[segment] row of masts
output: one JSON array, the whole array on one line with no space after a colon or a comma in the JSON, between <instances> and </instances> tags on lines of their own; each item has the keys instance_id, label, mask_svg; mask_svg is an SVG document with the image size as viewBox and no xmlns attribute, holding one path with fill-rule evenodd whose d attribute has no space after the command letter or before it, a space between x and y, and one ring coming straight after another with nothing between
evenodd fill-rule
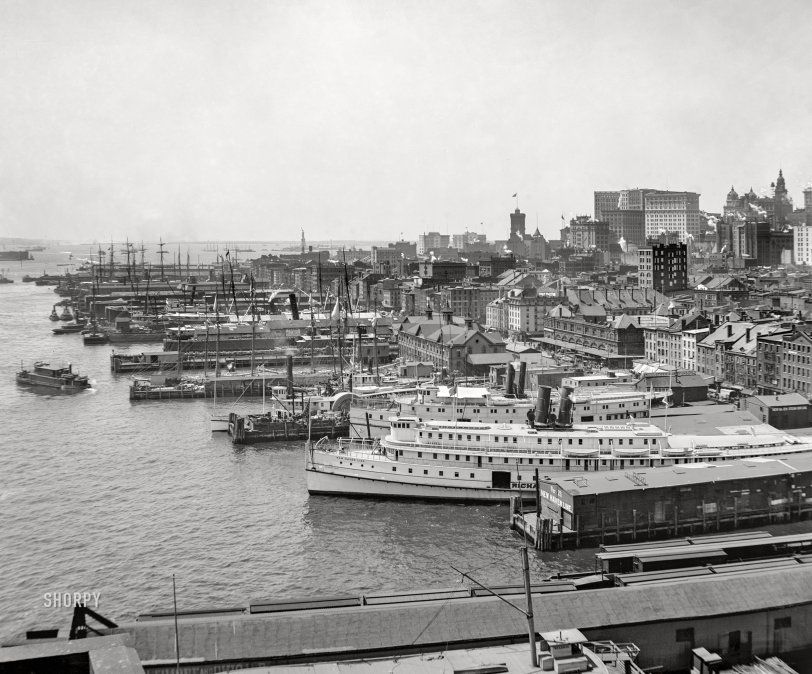
<instances>
[{"instance_id":1,"label":"row of masts","mask_svg":"<svg viewBox=\"0 0 812 674\"><path fill-rule=\"evenodd\" d=\"M90 252L90 263L99 269L99 277L107 276L108 280L114 280L118 268L116 265L116 252L126 257L126 271L128 279L136 276L139 271L144 278L151 275L152 265L147 262L145 256L147 250L143 243L139 246L126 239L123 248L116 250L115 242L111 241L110 246L106 248L99 246L96 253ZM159 280L166 280L166 270L171 269L177 274L183 274L184 266L181 247L179 243L176 256L173 252L173 257L171 265L166 265L164 258L171 253L165 248L169 245L160 239L158 245L158 252L159 262L157 266L159 273ZM187 276L191 275L192 265L188 249L186 250L185 269ZM218 254L218 261L231 258L231 251L227 249L223 257ZM238 264L237 251L233 257L233 264ZM201 266L199 259L195 268L199 270Z\"/></svg>"}]
</instances>

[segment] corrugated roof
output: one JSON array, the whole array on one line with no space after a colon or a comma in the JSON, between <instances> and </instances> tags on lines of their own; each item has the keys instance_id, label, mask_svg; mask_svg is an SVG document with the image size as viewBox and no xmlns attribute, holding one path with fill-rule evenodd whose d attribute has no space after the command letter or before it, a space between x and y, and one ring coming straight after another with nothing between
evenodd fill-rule
<instances>
[{"instance_id":1,"label":"corrugated roof","mask_svg":"<svg viewBox=\"0 0 812 674\"><path fill-rule=\"evenodd\" d=\"M647 489L694 485L709 482L720 482L757 477L778 476L801 472L812 471L812 452L790 456L786 460L770 459L752 459L711 463L681 464L676 466L635 470L602 471L571 474L565 479L553 474L550 481L572 495L595 495L627 491L643 491ZM627 475L635 475L635 482Z\"/></svg>"},{"instance_id":2,"label":"corrugated roof","mask_svg":"<svg viewBox=\"0 0 812 674\"><path fill-rule=\"evenodd\" d=\"M292 654L318 654L425 644L452 643L456 641L527 634L525 616L494 597L442 602L428 601L395 610L390 606L344 608L321 612L303 611L281 615L181 620L178 625L181 657L219 661L286 657ZM799 565L795 568L771 570L755 576L719 575L675 581L667 585L639 586L546 594L533 598L538 633L569 626L585 630L646 623L702 619L812 603L812 565ZM111 631L118 633L129 632L143 665L156 660L175 662L173 620L169 619L127 624Z\"/></svg>"}]
</instances>

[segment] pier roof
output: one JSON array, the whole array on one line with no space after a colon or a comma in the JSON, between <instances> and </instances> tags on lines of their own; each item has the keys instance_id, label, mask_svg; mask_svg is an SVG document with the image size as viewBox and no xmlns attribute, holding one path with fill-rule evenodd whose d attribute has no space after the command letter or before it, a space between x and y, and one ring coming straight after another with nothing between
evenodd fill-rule
<instances>
[{"instance_id":1,"label":"pier roof","mask_svg":"<svg viewBox=\"0 0 812 674\"><path fill-rule=\"evenodd\" d=\"M679 464L667 467L647 468L639 470L567 473L566 477L555 475L549 480L571 495L583 496L632 491L643 491L652 489L689 486L745 479L766 478L812 471L812 452L798 454L782 459L759 458L709 463Z\"/></svg>"},{"instance_id":2,"label":"pier roof","mask_svg":"<svg viewBox=\"0 0 812 674\"><path fill-rule=\"evenodd\" d=\"M526 635L525 617L493 596L454 600L432 600L394 606L361 606L323 610L304 610L281 614L260 614L179 620L180 662L211 662L261 660L271 661L306 655L310 658L349 651L368 651L487 640ZM779 569L758 574L714 576L677 580L667 585L637 586L546 594L533 597L537 632L553 631L565 624L585 631L684 620L701 620L715 617L812 604L812 566L799 564L797 568ZM131 634L142 664L174 662L174 621L170 618L123 625L112 632Z\"/></svg>"}]
</instances>

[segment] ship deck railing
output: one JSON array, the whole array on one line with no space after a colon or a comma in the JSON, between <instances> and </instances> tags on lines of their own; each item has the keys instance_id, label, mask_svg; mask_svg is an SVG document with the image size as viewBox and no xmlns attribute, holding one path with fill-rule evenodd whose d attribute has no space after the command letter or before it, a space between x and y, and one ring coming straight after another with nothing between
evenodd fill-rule
<instances>
[{"instance_id":1,"label":"ship deck railing","mask_svg":"<svg viewBox=\"0 0 812 674\"><path fill-rule=\"evenodd\" d=\"M581 446L573 446L571 450L559 445L530 445L524 448L516 448L508 446L496 447L468 444L462 445L458 442L447 443L440 441L430 444L399 443L388 441L392 448L380 445L380 439L344 438L328 448L332 451L347 453L380 449L381 453L392 452L399 446L405 446L418 451L430 451L439 450L438 453L473 453L485 455L537 455L553 456L574 459L667 459L677 460L689 458L694 459L715 459L720 457L744 454L747 450L789 447L788 443L778 443L757 446L739 445L732 447L678 448L685 452L669 454L667 450L676 448L650 446L645 451L631 452L624 448L610 445L596 448L591 452ZM319 449L329 449L323 446Z\"/></svg>"}]
</instances>

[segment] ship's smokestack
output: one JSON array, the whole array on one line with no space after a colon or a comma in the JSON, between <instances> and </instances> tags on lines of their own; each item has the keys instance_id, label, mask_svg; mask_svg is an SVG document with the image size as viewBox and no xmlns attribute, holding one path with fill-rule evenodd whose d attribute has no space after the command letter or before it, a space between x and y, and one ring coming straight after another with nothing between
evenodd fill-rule
<instances>
[{"instance_id":1,"label":"ship's smokestack","mask_svg":"<svg viewBox=\"0 0 812 674\"><path fill-rule=\"evenodd\" d=\"M290 400L293 400L294 396L293 387L293 355L286 355L287 379L287 395Z\"/></svg>"},{"instance_id":2,"label":"ship's smokestack","mask_svg":"<svg viewBox=\"0 0 812 674\"><path fill-rule=\"evenodd\" d=\"M565 426L571 424L571 414L573 402L571 396L573 392L573 388L568 386L562 386L560 389L560 395L558 421L559 425Z\"/></svg>"},{"instance_id":3,"label":"ship's smokestack","mask_svg":"<svg viewBox=\"0 0 812 674\"><path fill-rule=\"evenodd\" d=\"M517 387L517 398L525 398L525 392L524 394L526 375L527 363L523 361L520 364Z\"/></svg>"},{"instance_id":4,"label":"ship's smokestack","mask_svg":"<svg viewBox=\"0 0 812 674\"><path fill-rule=\"evenodd\" d=\"M513 394L514 390L514 383L515 371L511 362L507 364L506 379L505 390L505 394L509 396Z\"/></svg>"},{"instance_id":5,"label":"ship's smokestack","mask_svg":"<svg viewBox=\"0 0 812 674\"><path fill-rule=\"evenodd\" d=\"M547 386L539 386L538 391L538 396L536 404L535 417L535 422L538 424L546 424L548 421L551 393L551 387Z\"/></svg>"},{"instance_id":6,"label":"ship's smokestack","mask_svg":"<svg viewBox=\"0 0 812 674\"><path fill-rule=\"evenodd\" d=\"M293 320L299 320L300 317L299 312L297 298L295 293L290 293L289 298L291 311Z\"/></svg>"}]
</instances>

